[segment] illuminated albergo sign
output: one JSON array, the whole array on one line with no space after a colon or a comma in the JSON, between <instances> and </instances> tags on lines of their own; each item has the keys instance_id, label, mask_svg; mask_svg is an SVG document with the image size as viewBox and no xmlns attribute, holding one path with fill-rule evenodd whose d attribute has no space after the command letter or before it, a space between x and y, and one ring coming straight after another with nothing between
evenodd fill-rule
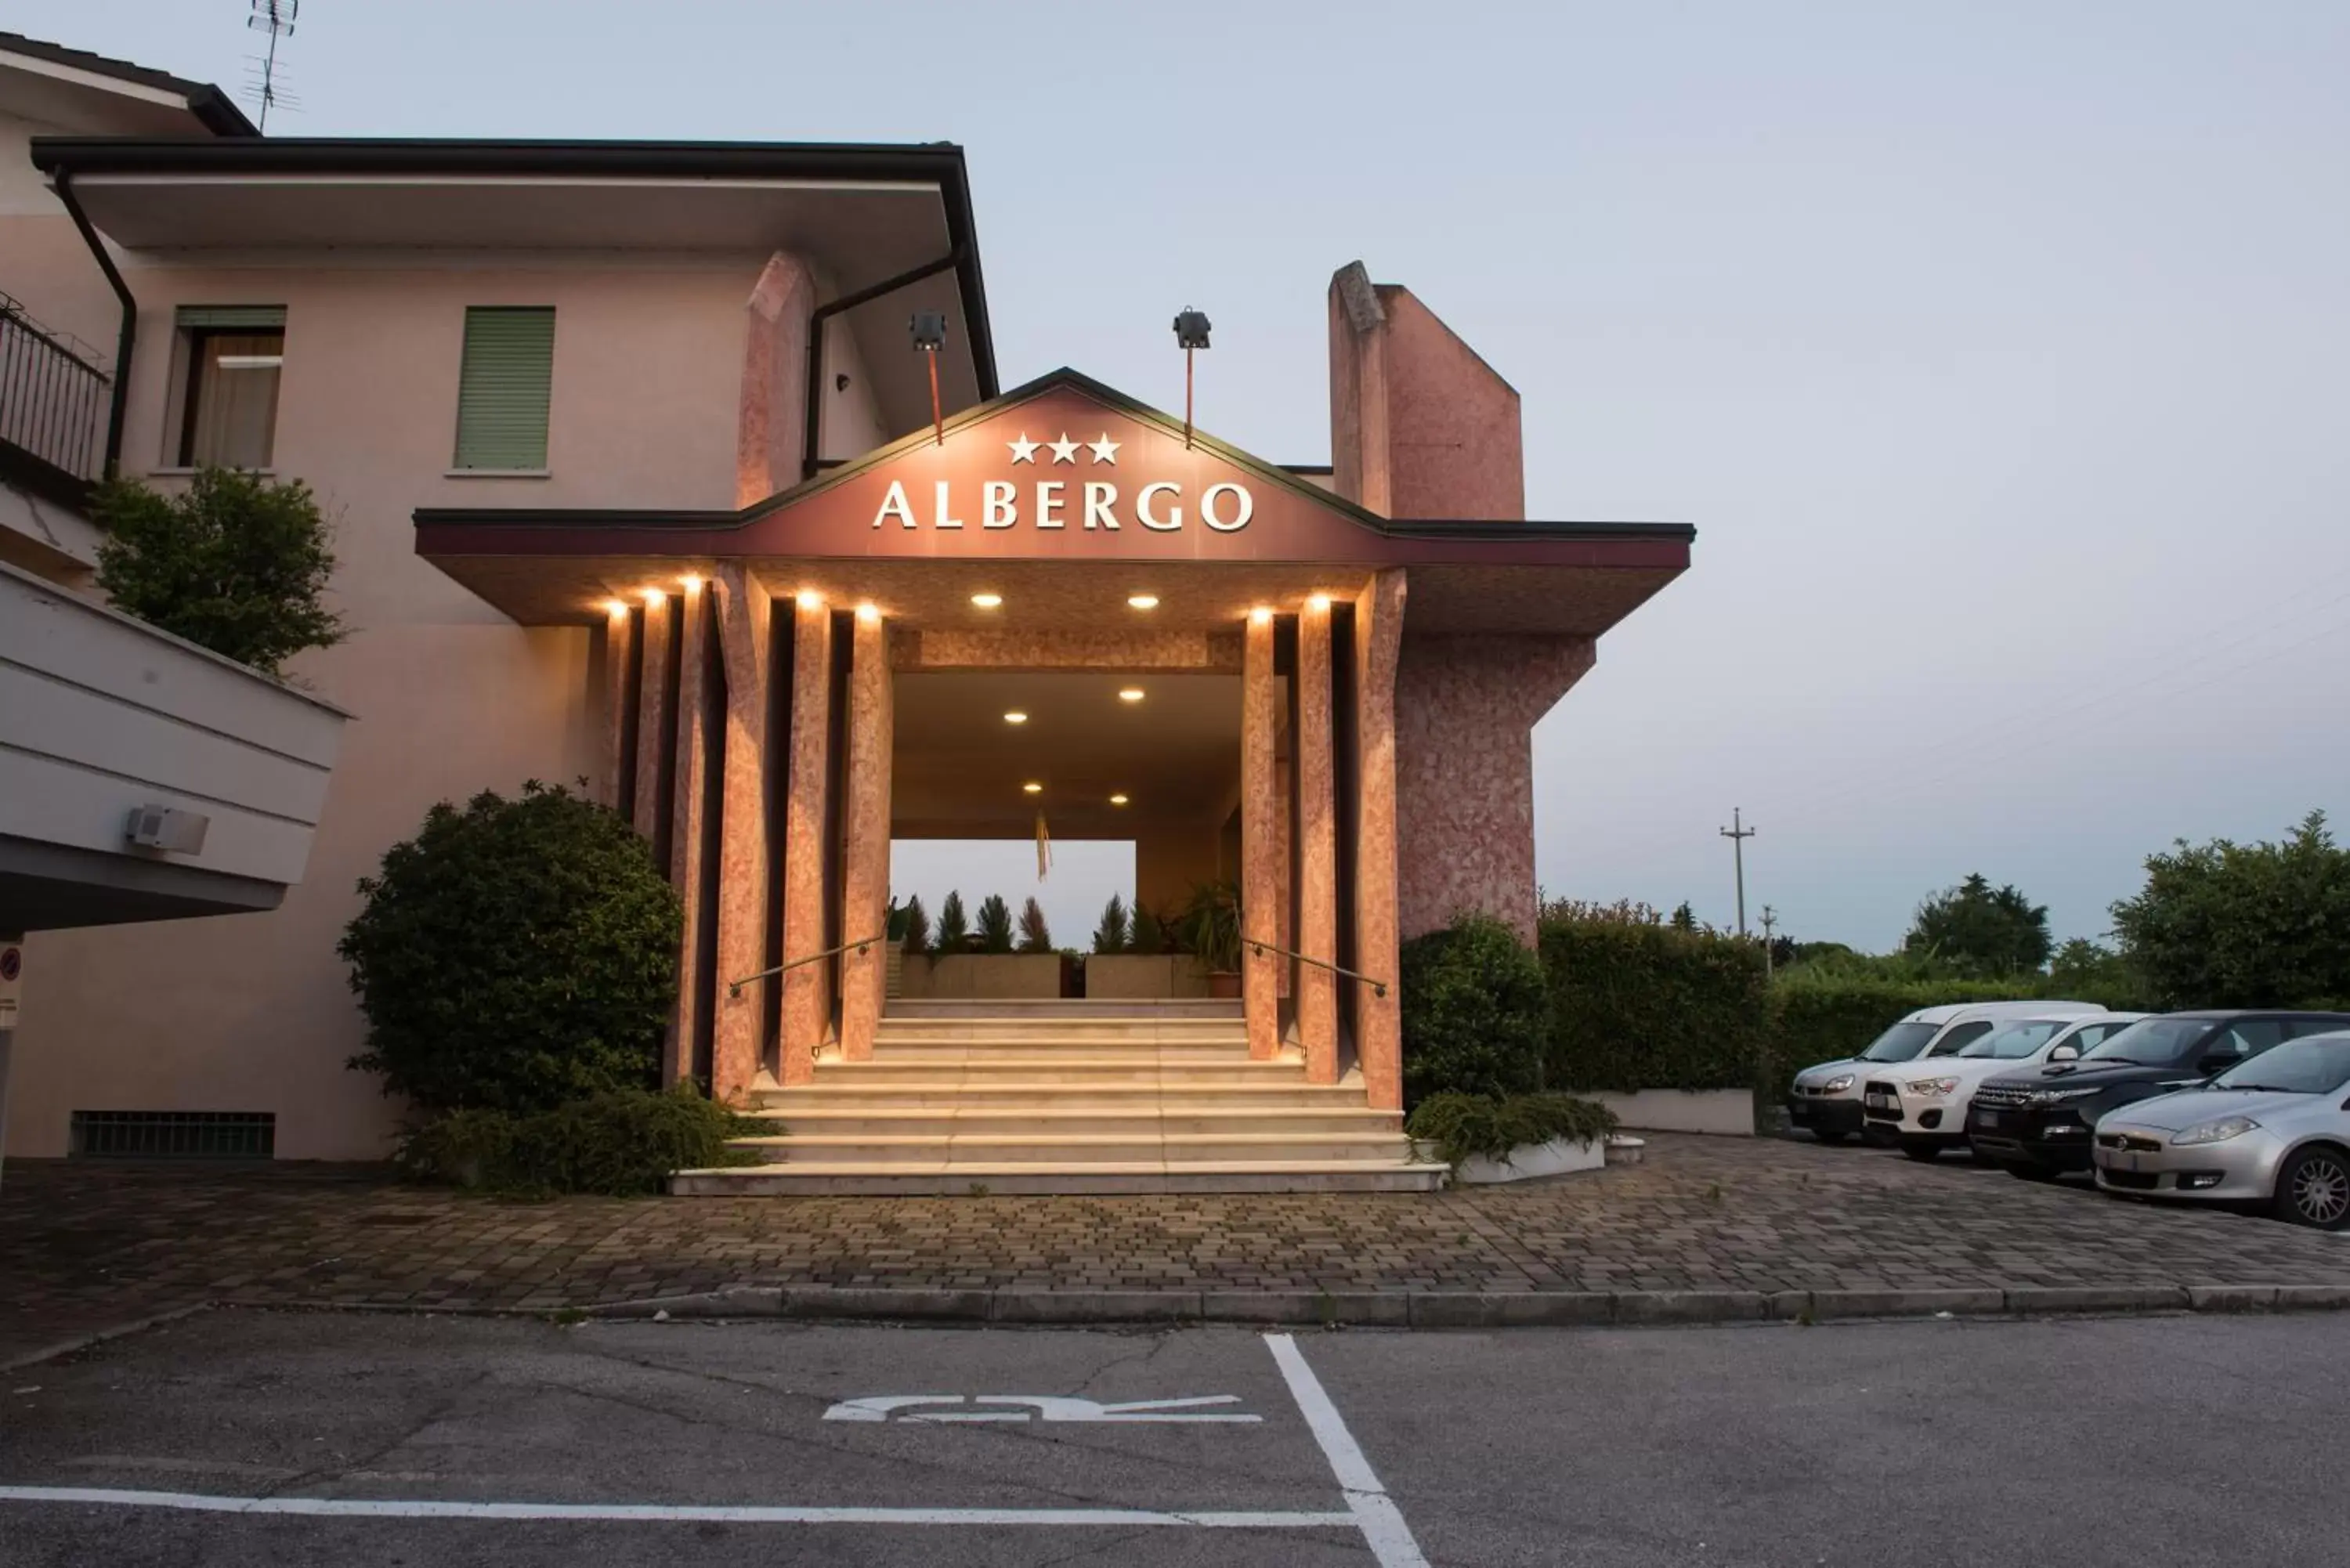
<instances>
[{"instance_id":1,"label":"illuminated albergo sign","mask_svg":"<svg viewBox=\"0 0 2350 1568\"><path fill-rule=\"evenodd\" d=\"M1159 479L1123 487L1115 471L1121 444L1105 433L1091 441L1072 440L1065 430L1055 441L1031 441L1024 431L1007 443L1013 465L1029 464L1039 470L1035 480L989 480L974 486L941 478L915 487L930 491L919 503L903 480L891 480L871 521L876 530L895 523L903 529L1065 530L1121 532L1129 526L1161 534L1180 533L1194 522L1212 532L1229 534L1246 528L1254 514L1255 499L1243 483L1211 483L1188 502L1182 483ZM1053 470L1065 466L1088 472L1090 476L1051 477Z\"/></svg>"}]
</instances>

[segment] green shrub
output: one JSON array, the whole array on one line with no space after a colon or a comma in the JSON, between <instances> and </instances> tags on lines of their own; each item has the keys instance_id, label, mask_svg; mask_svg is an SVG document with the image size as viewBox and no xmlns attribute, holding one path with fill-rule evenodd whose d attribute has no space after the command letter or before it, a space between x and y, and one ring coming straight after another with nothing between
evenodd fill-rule
<instances>
[{"instance_id":1,"label":"green shrub","mask_svg":"<svg viewBox=\"0 0 2350 1568\"><path fill-rule=\"evenodd\" d=\"M1541 1089L1548 1010L1541 965L1508 926L1488 916L1470 914L1444 930L1430 932L1403 944L1400 954L1400 1000L1404 1094L1408 1106L1446 1092L1507 1097Z\"/></svg>"},{"instance_id":2,"label":"green shrub","mask_svg":"<svg viewBox=\"0 0 2350 1568\"><path fill-rule=\"evenodd\" d=\"M1154 911L1138 899L1133 907L1130 927L1129 950L1139 955L1154 957L1169 950L1166 925Z\"/></svg>"},{"instance_id":3,"label":"green shrub","mask_svg":"<svg viewBox=\"0 0 2350 1568\"><path fill-rule=\"evenodd\" d=\"M633 1196L660 1193L667 1177L678 1170L755 1163L759 1156L727 1147L727 1139L755 1127L771 1133L777 1128L744 1119L702 1097L689 1082L662 1093L639 1089L608 1091L528 1116L477 1107L452 1111L420 1124L405 1137L395 1158L411 1178L517 1196L576 1193Z\"/></svg>"},{"instance_id":4,"label":"green shrub","mask_svg":"<svg viewBox=\"0 0 2350 1568\"><path fill-rule=\"evenodd\" d=\"M1752 1087L1766 1071L1770 997L1761 944L1712 931L1669 924L1654 910L1634 903L1606 906L1561 901L1544 906L1539 926L1539 950L1551 1007L1547 1081L1579 1091L1704 1090Z\"/></svg>"},{"instance_id":5,"label":"green shrub","mask_svg":"<svg viewBox=\"0 0 2350 1568\"><path fill-rule=\"evenodd\" d=\"M1113 893L1105 907L1091 940L1091 951L1096 954L1113 955L1127 952L1131 940L1131 927L1125 902L1119 895Z\"/></svg>"},{"instance_id":6,"label":"green shrub","mask_svg":"<svg viewBox=\"0 0 2350 1568\"><path fill-rule=\"evenodd\" d=\"M1405 1127L1410 1137L1435 1144L1448 1162L1456 1168L1473 1156L1503 1160L1514 1148L1562 1139L1586 1143L1606 1138L1617 1126L1616 1116L1603 1106L1561 1093L1535 1093L1503 1097L1447 1092L1431 1095L1415 1106Z\"/></svg>"},{"instance_id":7,"label":"green shrub","mask_svg":"<svg viewBox=\"0 0 2350 1568\"><path fill-rule=\"evenodd\" d=\"M1241 968L1242 916L1238 884L1226 879L1193 884L1173 933L1181 950L1196 955L1211 972L1237 973Z\"/></svg>"},{"instance_id":8,"label":"green shrub","mask_svg":"<svg viewBox=\"0 0 2350 1568\"><path fill-rule=\"evenodd\" d=\"M989 954L1003 954L1013 952L1014 945L1014 921L1008 904L1001 895L991 894L982 902L977 916L973 941L978 951Z\"/></svg>"},{"instance_id":9,"label":"green shrub","mask_svg":"<svg viewBox=\"0 0 2350 1568\"><path fill-rule=\"evenodd\" d=\"M382 1075L384 1088L431 1112L477 1107L527 1114L593 1094L653 1086L662 1030L673 1003L681 910L648 844L616 811L534 780L514 799L484 791L461 809L444 801L431 810L418 836L386 851L379 875L358 883L366 903L338 945L369 1023L367 1049L348 1064Z\"/></svg>"},{"instance_id":10,"label":"green shrub","mask_svg":"<svg viewBox=\"0 0 2350 1568\"><path fill-rule=\"evenodd\" d=\"M135 481L113 479L97 490L91 510L106 535L99 546L98 583L115 607L175 636L275 676L286 659L306 649L332 646L346 635L340 618L321 602L335 565L328 527L312 493L298 481L277 483L244 472L208 467L198 470L184 494L165 496Z\"/></svg>"}]
</instances>

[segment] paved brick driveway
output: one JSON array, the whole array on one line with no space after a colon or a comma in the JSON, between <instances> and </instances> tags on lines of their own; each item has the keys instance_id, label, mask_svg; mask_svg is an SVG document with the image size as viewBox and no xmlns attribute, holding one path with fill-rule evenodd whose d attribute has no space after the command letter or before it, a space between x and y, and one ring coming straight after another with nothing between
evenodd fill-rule
<instances>
[{"instance_id":1,"label":"paved brick driveway","mask_svg":"<svg viewBox=\"0 0 2350 1568\"><path fill-rule=\"evenodd\" d=\"M2158 1210L2103 1198L2079 1186L2037 1187L1953 1160L1928 1168L1884 1152L1789 1142L1654 1136L1645 1164L1533 1183L1434 1194L1088 1198L824 1198L504 1203L396 1185L375 1174L328 1167L221 1168L12 1162L0 1187L0 1360L89 1330L205 1301L450 1309L599 1304L746 1285L1388 1291L1796 1291L2035 1286L2350 1285L2350 1241L2232 1215Z\"/></svg>"}]
</instances>

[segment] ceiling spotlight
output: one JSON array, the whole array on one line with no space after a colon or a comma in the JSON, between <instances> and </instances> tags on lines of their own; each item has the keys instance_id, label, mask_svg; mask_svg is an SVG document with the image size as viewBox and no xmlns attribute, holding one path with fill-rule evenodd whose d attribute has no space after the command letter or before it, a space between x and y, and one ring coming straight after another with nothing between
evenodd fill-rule
<instances>
[{"instance_id":1,"label":"ceiling spotlight","mask_svg":"<svg viewBox=\"0 0 2350 1568\"><path fill-rule=\"evenodd\" d=\"M1249 616L1250 622L1256 625L1265 625L1270 623L1273 618L1273 610L1268 607L1260 606L1252 609Z\"/></svg>"},{"instance_id":2,"label":"ceiling spotlight","mask_svg":"<svg viewBox=\"0 0 2350 1568\"><path fill-rule=\"evenodd\" d=\"M1331 606L1331 600L1328 595L1317 593L1309 597L1306 602L1307 607L1317 614L1328 611Z\"/></svg>"},{"instance_id":3,"label":"ceiling spotlight","mask_svg":"<svg viewBox=\"0 0 2350 1568\"><path fill-rule=\"evenodd\" d=\"M1024 793L1032 794L1040 794L1045 786L1039 782L1031 781L1024 784L1022 787Z\"/></svg>"},{"instance_id":4,"label":"ceiling spotlight","mask_svg":"<svg viewBox=\"0 0 2350 1568\"><path fill-rule=\"evenodd\" d=\"M684 591L689 595L698 592L702 585L702 577L696 574L684 574L679 580Z\"/></svg>"},{"instance_id":5,"label":"ceiling spotlight","mask_svg":"<svg viewBox=\"0 0 2350 1568\"><path fill-rule=\"evenodd\" d=\"M970 603L982 609L993 609L999 607L1003 602L1002 595L992 592L982 592L972 595Z\"/></svg>"},{"instance_id":6,"label":"ceiling spotlight","mask_svg":"<svg viewBox=\"0 0 2350 1568\"><path fill-rule=\"evenodd\" d=\"M855 607L855 615L859 621L868 624L878 623L880 618L880 613L876 606L868 602L861 602Z\"/></svg>"},{"instance_id":7,"label":"ceiling spotlight","mask_svg":"<svg viewBox=\"0 0 2350 1568\"><path fill-rule=\"evenodd\" d=\"M1122 792L1109 795L1109 803L1115 806L1123 806L1128 804L1129 796Z\"/></svg>"},{"instance_id":8,"label":"ceiling spotlight","mask_svg":"<svg viewBox=\"0 0 2350 1568\"><path fill-rule=\"evenodd\" d=\"M812 589L803 589L796 595L796 603L800 608L811 610L821 608L824 603L821 594Z\"/></svg>"},{"instance_id":9,"label":"ceiling spotlight","mask_svg":"<svg viewBox=\"0 0 2350 1568\"><path fill-rule=\"evenodd\" d=\"M666 595L663 589L657 587L647 587L641 590L642 597L648 606L658 606L665 602Z\"/></svg>"},{"instance_id":10,"label":"ceiling spotlight","mask_svg":"<svg viewBox=\"0 0 2350 1568\"><path fill-rule=\"evenodd\" d=\"M1007 723L1016 725L1023 724L1028 721L1028 714L1022 711L1010 711L1003 713L1003 721Z\"/></svg>"},{"instance_id":11,"label":"ceiling spotlight","mask_svg":"<svg viewBox=\"0 0 2350 1568\"><path fill-rule=\"evenodd\" d=\"M629 612L629 606L621 598L615 597L606 600L603 607L608 614L617 617L627 616Z\"/></svg>"},{"instance_id":12,"label":"ceiling spotlight","mask_svg":"<svg viewBox=\"0 0 2350 1568\"><path fill-rule=\"evenodd\" d=\"M1148 593L1138 593L1129 596L1127 602L1134 609L1145 611L1156 608L1159 602L1158 596Z\"/></svg>"},{"instance_id":13,"label":"ceiling spotlight","mask_svg":"<svg viewBox=\"0 0 2350 1568\"><path fill-rule=\"evenodd\" d=\"M1118 694L1119 701L1128 703L1138 703L1145 699L1145 691L1139 687L1128 687L1120 690Z\"/></svg>"}]
</instances>

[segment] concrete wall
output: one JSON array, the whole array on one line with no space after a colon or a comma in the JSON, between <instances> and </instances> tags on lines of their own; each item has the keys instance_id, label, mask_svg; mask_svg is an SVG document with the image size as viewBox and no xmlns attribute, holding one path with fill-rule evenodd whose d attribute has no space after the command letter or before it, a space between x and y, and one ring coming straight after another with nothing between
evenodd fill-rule
<instances>
[{"instance_id":1,"label":"concrete wall","mask_svg":"<svg viewBox=\"0 0 2350 1568\"><path fill-rule=\"evenodd\" d=\"M1651 1089L1627 1093L1578 1091L1578 1096L1603 1105L1614 1112L1626 1130L1689 1132L1749 1137L1754 1133L1753 1095L1747 1089L1697 1091Z\"/></svg>"},{"instance_id":2,"label":"concrete wall","mask_svg":"<svg viewBox=\"0 0 2350 1568\"><path fill-rule=\"evenodd\" d=\"M344 1069L364 1035L334 943L359 904L353 885L440 800L600 772L588 628L519 628L413 555L411 511L421 505L731 506L747 294L765 258L534 261L488 255L300 256L272 265L190 266L145 256L127 270L142 311L124 465L166 487L182 482L161 474L173 307L180 303L285 305L288 335L273 463L279 476L307 480L337 525L334 601L352 628L345 644L294 659L291 676L355 714L303 882L273 914L34 936L27 957L41 983L26 1000L16 1044L8 1147L25 1157L62 1154L73 1108L276 1111L280 1157L368 1159L385 1152L398 1112L371 1078ZM554 305L556 316L548 475L541 479L449 478L465 306Z\"/></svg>"},{"instance_id":3,"label":"concrete wall","mask_svg":"<svg viewBox=\"0 0 2350 1568\"><path fill-rule=\"evenodd\" d=\"M910 1000L1014 1000L1055 999L1063 995L1062 978L1066 961L1058 953L1043 954L961 954L943 956L904 956L899 996Z\"/></svg>"},{"instance_id":4,"label":"concrete wall","mask_svg":"<svg viewBox=\"0 0 2350 1568\"><path fill-rule=\"evenodd\" d=\"M1149 955L1090 955L1085 961L1085 996L1089 999L1134 1000L1206 997L1211 993L1206 971L1196 959L1183 954Z\"/></svg>"}]
</instances>

